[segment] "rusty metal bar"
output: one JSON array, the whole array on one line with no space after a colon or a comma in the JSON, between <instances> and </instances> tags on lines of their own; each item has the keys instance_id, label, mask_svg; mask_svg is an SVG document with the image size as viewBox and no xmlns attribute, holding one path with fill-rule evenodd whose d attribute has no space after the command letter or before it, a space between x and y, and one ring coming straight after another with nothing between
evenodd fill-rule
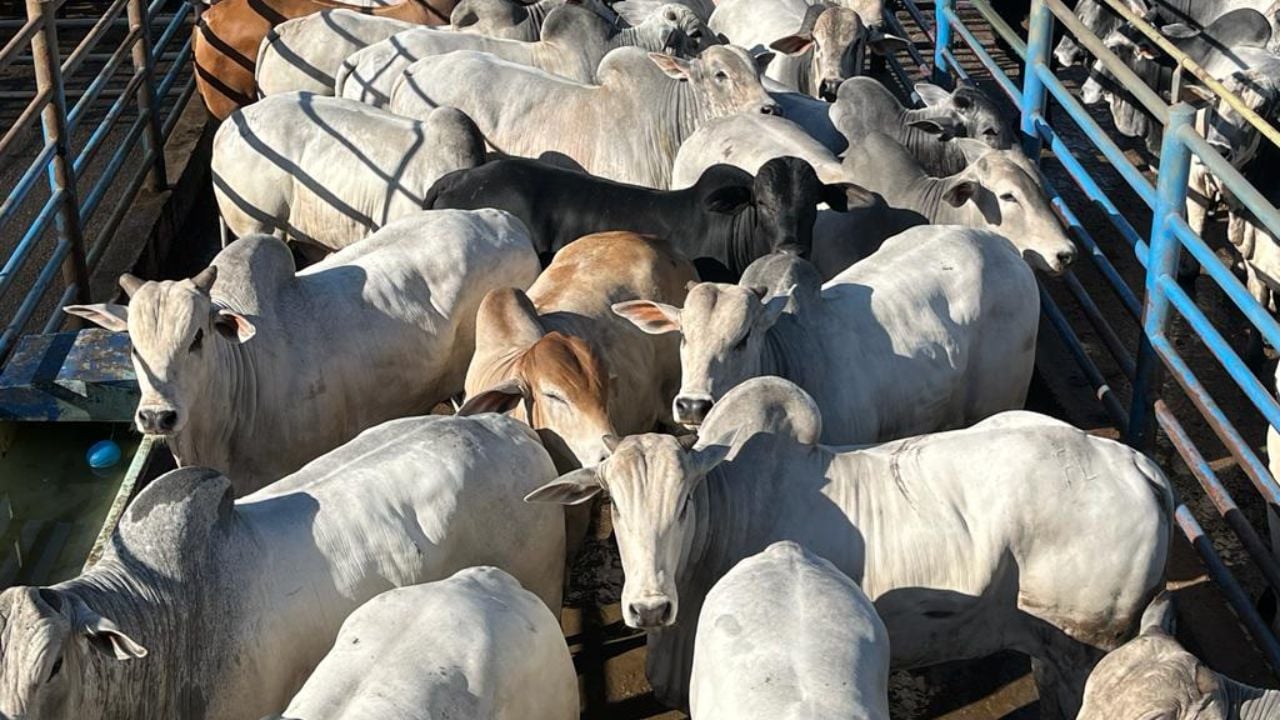
<instances>
[{"instance_id":1,"label":"rusty metal bar","mask_svg":"<svg viewBox=\"0 0 1280 720\"><path fill-rule=\"evenodd\" d=\"M62 74L65 79L72 76L105 34L121 11L127 0L114 0L113 4L108 7L101 19L97 22L62 64Z\"/></svg>"},{"instance_id":2,"label":"rusty metal bar","mask_svg":"<svg viewBox=\"0 0 1280 720\"><path fill-rule=\"evenodd\" d=\"M9 40L0 51L0 70L7 68L16 58L21 47L29 42L40 31L42 26L39 22L34 23L28 20L14 37Z\"/></svg>"},{"instance_id":3,"label":"rusty metal bar","mask_svg":"<svg viewBox=\"0 0 1280 720\"><path fill-rule=\"evenodd\" d=\"M67 131L66 101L62 81L55 13L60 4L60 0L25 0L29 19L43 24L42 31L31 38L31 46L38 92L52 91L52 101L42 110L42 125L46 142L53 144L56 149L48 170L50 188L53 193L63 192L63 199L57 212L55 227L58 238L70 245L61 268L65 285L79 285L78 302L89 302L88 290L89 280L85 254L83 231L79 218L75 176Z\"/></svg>"},{"instance_id":4,"label":"rusty metal bar","mask_svg":"<svg viewBox=\"0 0 1280 720\"><path fill-rule=\"evenodd\" d=\"M156 99L152 46L152 37L148 10L145 0L127 0L128 14L131 31L141 33L133 46L133 61L135 72L143 77L143 83L137 92L137 101L140 115L146 115L148 125L144 147L153 160L147 176L147 188L155 192L168 187L163 149L164 141L160 116Z\"/></svg>"},{"instance_id":5,"label":"rusty metal bar","mask_svg":"<svg viewBox=\"0 0 1280 720\"><path fill-rule=\"evenodd\" d=\"M38 92L36 97L32 99L13 124L0 140L0 157L4 157L17 137L21 135L37 114L41 112L51 99L53 89L47 88Z\"/></svg>"}]
</instances>

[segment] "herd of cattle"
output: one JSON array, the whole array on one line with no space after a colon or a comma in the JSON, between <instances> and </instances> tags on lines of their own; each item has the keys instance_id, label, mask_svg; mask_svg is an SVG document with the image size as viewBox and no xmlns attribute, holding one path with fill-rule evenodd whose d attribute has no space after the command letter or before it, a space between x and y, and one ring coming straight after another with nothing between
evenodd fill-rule
<instances>
[{"instance_id":1,"label":"herd of cattle","mask_svg":"<svg viewBox=\"0 0 1280 720\"><path fill-rule=\"evenodd\" d=\"M1169 481L1142 453L1023 409L1032 373L1040 303L1034 272L1061 273L1076 254L999 107L975 87L916 86L925 107L910 108L864 71L867 52L889 52L906 42L885 32L879 0L658 2L416 0L374 9L318 9L318 0L222 0L205 12L196 36L202 94L222 120L212 158L217 204L235 239L196 277L176 282L120 278L129 303L70 306L66 311L130 336L139 385L138 430L165 437L180 467L143 488L124 514L101 560L74 579L49 587L13 587L0 594L0 718L151 720L577 718L578 680L558 622L567 565L583 539L593 504L606 496L626 581L620 598L624 623L647 632L647 675L658 699L699 719L888 718L888 671L1014 650L1031 656L1045 718L1280 718L1280 696L1218 677L1175 643L1163 583L1175 501ZM1235 116L1208 107L1205 116L1238 164L1256 147Z\"/></svg>"}]
</instances>

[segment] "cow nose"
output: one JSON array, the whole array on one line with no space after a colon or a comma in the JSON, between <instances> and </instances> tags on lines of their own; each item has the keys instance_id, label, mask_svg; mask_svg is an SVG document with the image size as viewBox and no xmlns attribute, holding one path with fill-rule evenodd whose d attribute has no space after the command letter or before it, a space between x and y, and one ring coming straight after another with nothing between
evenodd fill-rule
<instances>
[{"instance_id":1,"label":"cow nose","mask_svg":"<svg viewBox=\"0 0 1280 720\"><path fill-rule=\"evenodd\" d=\"M137 413L137 424L144 433L151 434L165 434L173 431L177 424L178 414L175 410L160 408L140 408Z\"/></svg>"},{"instance_id":2,"label":"cow nose","mask_svg":"<svg viewBox=\"0 0 1280 720\"><path fill-rule=\"evenodd\" d=\"M1076 256L1076 252L1075 248L1066 249L1055 254L1061 270L1065 270L1074 260Z\"/></svg>"},{"instance_id":3,"label":"cow nose","mask_svg":"<svg viewBox=\"0 0 1280 720\"><path fill-rule=\"evenodd\" d=\"M763 114L781 117L783 113L781 107L777 104L770 103L761 106L760 111Z\"/></svg>"},{"instance_id":4,"label":"cow nose","mask_svg":"<svg viewBox=\"0 0 1280 720\"><path fill-rule=\"evenodd\" d=\"M826 79L821 82L820 89L820 95L821 99L831 102L835 102L841 81L837 79Z\"/></svg>"},{"instance_id":5,"label":"cow nose","mask_svg":"<svg viewBox=\"0 0 1280 720\"><path fill-rule=\"evenodd\" d=\"M672 604L666 600L651 600L632 603L628 606L635 627L643 629L650 629L662 627L670 624L672 620Z\"/></svg>"},{"instance_id":6,"label":"cow nose","mask_svg":"<svg viewBox=\"0 0 1280 720\"><path fill-rule=\"evenodd\" d=\"M713 405L713 400L708 397L677 396L674 403L675 407L675 419L680 423L688 425L698 425L703 421Z\"/></svg>"}]
</instances>

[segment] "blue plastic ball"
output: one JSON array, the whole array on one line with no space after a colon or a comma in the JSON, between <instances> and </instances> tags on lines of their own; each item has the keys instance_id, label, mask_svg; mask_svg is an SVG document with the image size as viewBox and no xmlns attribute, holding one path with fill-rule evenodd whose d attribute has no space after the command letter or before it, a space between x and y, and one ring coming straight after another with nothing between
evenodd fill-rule
<instances>
[{"instance_id":1,"label":"blue plastic ball","mask_svg":"<svg viewBox=\"0 0 1280 720\"><path fill-rule=\"evenodd\" d=\"M108 439L99 441L90 447L86 454L86 460L91 468L100 469L112 467L120 461L122 454L120 446L112 440Z\"/></svg>"}]
</instances>

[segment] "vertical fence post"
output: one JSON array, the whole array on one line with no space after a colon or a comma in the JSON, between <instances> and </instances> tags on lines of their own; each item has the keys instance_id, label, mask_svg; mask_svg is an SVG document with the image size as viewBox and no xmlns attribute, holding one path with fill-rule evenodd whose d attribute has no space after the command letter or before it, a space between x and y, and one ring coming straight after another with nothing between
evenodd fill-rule
<instances>
[{"instance_id":1,"label":"vertical fence post","mask_svg":"<svg viewBox=\"0 0 1280 720\"><path fill-rule=\"evenodd\" d=\"M55 230L59 240L69 242L69 250L63 262L62 273L65 286L75 285L74 299L78 302L88 302L90 289L75 177L67 129L67 115L56 24L56 13L63 0L25 0L28 19L42 23L42 29L32 37L31 44L37 91L51 90L51 99L41 112L42 129L45 142L54 144L55 150L48 167L48 179L51 193L63 192L55 217Z\"/></svg>"},{"instance_id":2,"label":"vertical fence post","mask_svg":"<svg viewBox=\"0 0 1280 720\"><path fill-rule=\"evenodd\" d=\"M1036 124L1038 119L1044 116L1047 97L1045 87L1038 73L1038 67L1049 67L1049 56L1054 24L1054 17L1049 7L1041 0L1033 0L1029 14L1030 20L1027 47L1027 56L1023 71L1021 100L1022 112L1020 120L1024 149L1029 158L1038 163L1041 152L1042 140Z\"/></svg>"},{"instance_id":3,"label":"vertical fence post","mask_svg":"<svg viewBox=\"0 0 1280 720\"><path fill-rule=\"evenodd\" d=\"M1181 138L1182 131L1193 126L1196 111L1186 103L1179 103L1170 109L1169 120L1163 136L1149 245L1148 263L1145 281L1145 305L1143 315L1143 330L1138 351L1129 431L1126 442L1141 450L1148 451L1153 447L1154 429L1154 403L1159 394L1160 360L1151 344L1151 339L1163 337L1169 321L1170 302L1159 286L1160 277L1175 276L1181 253L1181 243L1174 234L1172 219L1185 216L1191 153Z\"/></svg>"},{"instance_id":4,"label":"vertical fence post","mask_svg":"<svg viewBox=\"0 0 1280 720\"><path fill-rule=\"evenodd\" d=\"M932 78L933 83L943 87L949 87L951 78L946 55L946 51L950 48L953 30L949 18L950 12L954 10L956 0L935 0L935 26L936 34L935 41L934 64Z\"/></svg>"},{"instance_id":5,"label":"vertical fence post","mask_svg":"<svg viewBox=\"0 0 1280 720\"><path fill-rule=\"evenodd\" d=\"M146 186L153 191L159 191L167 188L163 135L161 127L160 108L155 94L154 62L152 49L151 26L146 0L127 0L127 10L130 30L139 32L132 48L132 61L135 75L142 75L142 80L137 91L139 114L146 117L147 126L145 151L152 156L151 166L147 173Z\"/></svg>"}]
</instances>

